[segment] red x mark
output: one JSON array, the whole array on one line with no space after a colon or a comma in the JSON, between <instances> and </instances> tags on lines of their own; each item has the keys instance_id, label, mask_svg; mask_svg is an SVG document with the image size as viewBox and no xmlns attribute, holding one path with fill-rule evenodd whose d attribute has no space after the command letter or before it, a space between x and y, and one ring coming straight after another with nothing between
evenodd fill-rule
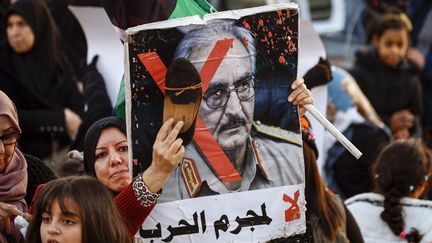
<instances>
[{"instance_id":1,"label":"red x mark","mask_svg":"<svg viewBox=\"0 0 432 243\"><path fill-rule=\"evenodd\" d=\"M294 194L294 199L285 194L283 196L283 201L286 202L290 203L292 205L286 210L285 211L285 221L288 222L294 220L296 220L300 218L300 209L298 203L299 196L300 194L298 189Z\"/></svg>"},{"instance_id":2,"label":"red x mark","mask_svg":"<svg viewBox=\"0 0 432 243\"><path fill-rule=\"evenodd\" d=\"M211 134L208 129L199 117L197 117L194 140L205 155L218 176L223 182L229 182L240 181L241 177L226 155L220 147L220 146ZM222 40L218 40L209 55L200 72L200 74L203 84L203 94L204 94L215 73L226 55L234 40L233 38L226 38ZM138 57L152 77L154 81L159 87L163 94L165 93L165 78L167 70L166 67L156 52L149 52L138 54Z\"/></svg>"}]
</instances>

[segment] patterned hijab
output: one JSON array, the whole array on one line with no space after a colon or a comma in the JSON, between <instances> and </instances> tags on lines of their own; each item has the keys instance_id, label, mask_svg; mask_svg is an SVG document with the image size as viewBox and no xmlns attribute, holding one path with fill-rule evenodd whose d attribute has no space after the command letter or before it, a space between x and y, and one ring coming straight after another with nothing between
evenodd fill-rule
<instances>
[{"instance_id":1,"label":"patterned hijab","mask_svg":"<svg viewBox=\"0 0 432 243\"><path fill-rule=\"evenodd\" d=\"M27 206L24 199L26 193L27 183L27 164L23 155L18 148L15 148L14 154L9 164L5 168L5 170L0 172L0 202L11 204L16 206L20 211L27 212ZM0 91L0 116L6 116L17 130L21 132L19 125L17 112L13 103L6 94ZM16 238L19 237L19 232L15 232L12 237ZM4 239L4 235L0 232L0 240Z\"/></svg>"}]
</instances>

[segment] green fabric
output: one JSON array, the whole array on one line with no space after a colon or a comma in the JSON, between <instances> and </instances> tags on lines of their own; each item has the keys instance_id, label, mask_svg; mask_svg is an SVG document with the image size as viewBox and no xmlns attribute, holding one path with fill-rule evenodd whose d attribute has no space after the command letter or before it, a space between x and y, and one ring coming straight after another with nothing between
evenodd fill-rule
<instances>
[{"instance_id":1,"label":"green fabric","mask_svg":"<svg viewBox=\"0 0 432 243\"><path fill-rule=\"evenodd\" d=\"M205 14L210 13L214 8L205 0L182 0L184 1L178 0L175 8L169 18L170 19L180 18L188 16L199 15L201 19Z\"/></svg>"},{"instance_id":2,"label":"green fabric","mask_svg":"<svg viewBox=\"0 0 432 243\"><path fill-rule=\"evenodd\" d=\"M205 0L178 0L176 6L174 10L171 14L168 19L172 19L190 16L198 15L202 18L206 14L215 11L214 7ZM125 104L125 91L124 78L122 78L116 104L116 114L119 118L126 119Z\"/></svg>"},{"instance_id":3,"label":"green fabric","mask_svg":"<svg viewBox=\"0 0 432 243\"><path fill-rule=\"evenodd\" d=\"M126 110L125 97L125 90L124 85L125 87L124 80L124 76L121 81L119 92L117 98L116 106L115 108L117 117L121 118L125 120L126 120L126 113L125 108Z\"/></svg>"}]
</instances>

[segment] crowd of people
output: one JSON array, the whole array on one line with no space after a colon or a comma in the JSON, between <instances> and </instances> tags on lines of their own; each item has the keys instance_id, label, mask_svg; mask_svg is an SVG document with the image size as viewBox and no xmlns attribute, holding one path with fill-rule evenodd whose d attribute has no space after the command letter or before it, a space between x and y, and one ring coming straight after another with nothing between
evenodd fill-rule
<instances>
[{"instance_id":1,"label":"crowd of people","mask_svg":"<svg viewBox=\"0 0 432 243\"><path fill-rule=\"evenodd\" d=\"M134 237L158 201L165 202L193 197L295 184L305 178L306 230L304 234L271 240L281 242L432 242L432 199L429 186L432 175L431 120L430 103L432 35L425 28L425 23L432 18L432 5L430 1L412 0L409 6L378 1L393 6L388 13L367 1L376 11L365 24L369 48L358 52L355 64L348 72L342 71L321 58L315 66L291 84L292 92L281 92L283 97L278 97L299 107L303 155L290 152L293 144L272 140L254 133L258 125L253 121L262 113L254 114L254 105L263 100L255 85L254 37L246 30L229 21L217 23L218 28L204 27L187 33L175 52L174 60L166 79L200 78L194 58L208 55L212 43L223 37L232 36L234 40L228 54L251 57L242 63L222 62L221 66L230 72L216 73L220 83L212 82L194 116L198 114L244 179L237 183L207 183L208 178L215 177L213 169L204 162L197 164L203 179L194 196L182 183L179 164L187 154L198 162L204 158L190 142L196 122L167 118L141 149L149 153L144 170L132 179L125 109L125 93L123 81L118 95L117 104L113 107L107 94L103 78L96 68L98 57L94 57L90 64L85 63L87 46L81 27L65 5L81 1L0 0L0 165L0 242L133 242ZM336 104L338 111L327 117L336 124L346 123L341 131L363 150L364 156L357 162L335 142L323 155L318 153L313 132L302 106L314 103L310 90L319 85L333 85L339 74L345 79L341 92L346 92L353 109L340 108L347 104ZM208 3L194 0L137 1L100 0L111 22L122 34L128 27L168 19L209 13L216 10ZM265 151L279 151L272 166L255 165L269 154L257 154L250 149L249 138L259 142ZM304 157L304 174L293 174L292 178L285 178L282 169L299 170L296 166L282 166ZM239 121L241 134L226 134L219 128L233 120ZM324 175L320 174L317 162L318 156L325 156ZM282 119L275 124L280 131L288 127L287 120ZM206 117L219 116L217 125ZM239 143L245 145L240 151L232 152ZM283 114L287 106L278 107L278 114ZM235 143L223 143L230 135ZM281 184L263 178L269 175ZM265 106L272 106L272 101L265 101ZM184 135L184 125L190 133ZM71 46L78 49L71 53ZM99 4L89 0L90 5Z\"/></svg>"}]
</instances>

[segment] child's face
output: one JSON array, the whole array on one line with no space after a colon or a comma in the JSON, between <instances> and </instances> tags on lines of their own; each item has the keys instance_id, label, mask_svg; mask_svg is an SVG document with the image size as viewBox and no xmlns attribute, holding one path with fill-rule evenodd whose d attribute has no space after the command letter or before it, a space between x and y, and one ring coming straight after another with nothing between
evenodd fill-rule
<instances>
[{"instance_id":1,"label":"child's face","mask_svg":"<svg viewBox=\"0 0 432 243\"><path fill-rule=\"evenodd\" d=\"M62 212L62 211L57 200L52 203L51 208L42 213L42 220L40 230L41 241L44 243L82 243L82 224L80 215L74 204L75 203L68 203L68 212Z\"/></svg>"},{"instance_id":2,"label":"child's face","mask_svg":"<svg viewBox=\"0 0 432 243\"><path fill-rule=\"evenodd\" d=\"M378 51L380 59L385 63L390 66L395 66L399 64L402 59L406 54L408 47L408 32L404 29L387 29L383 34L378 41Z\"/></svg>"}]
</instances>

